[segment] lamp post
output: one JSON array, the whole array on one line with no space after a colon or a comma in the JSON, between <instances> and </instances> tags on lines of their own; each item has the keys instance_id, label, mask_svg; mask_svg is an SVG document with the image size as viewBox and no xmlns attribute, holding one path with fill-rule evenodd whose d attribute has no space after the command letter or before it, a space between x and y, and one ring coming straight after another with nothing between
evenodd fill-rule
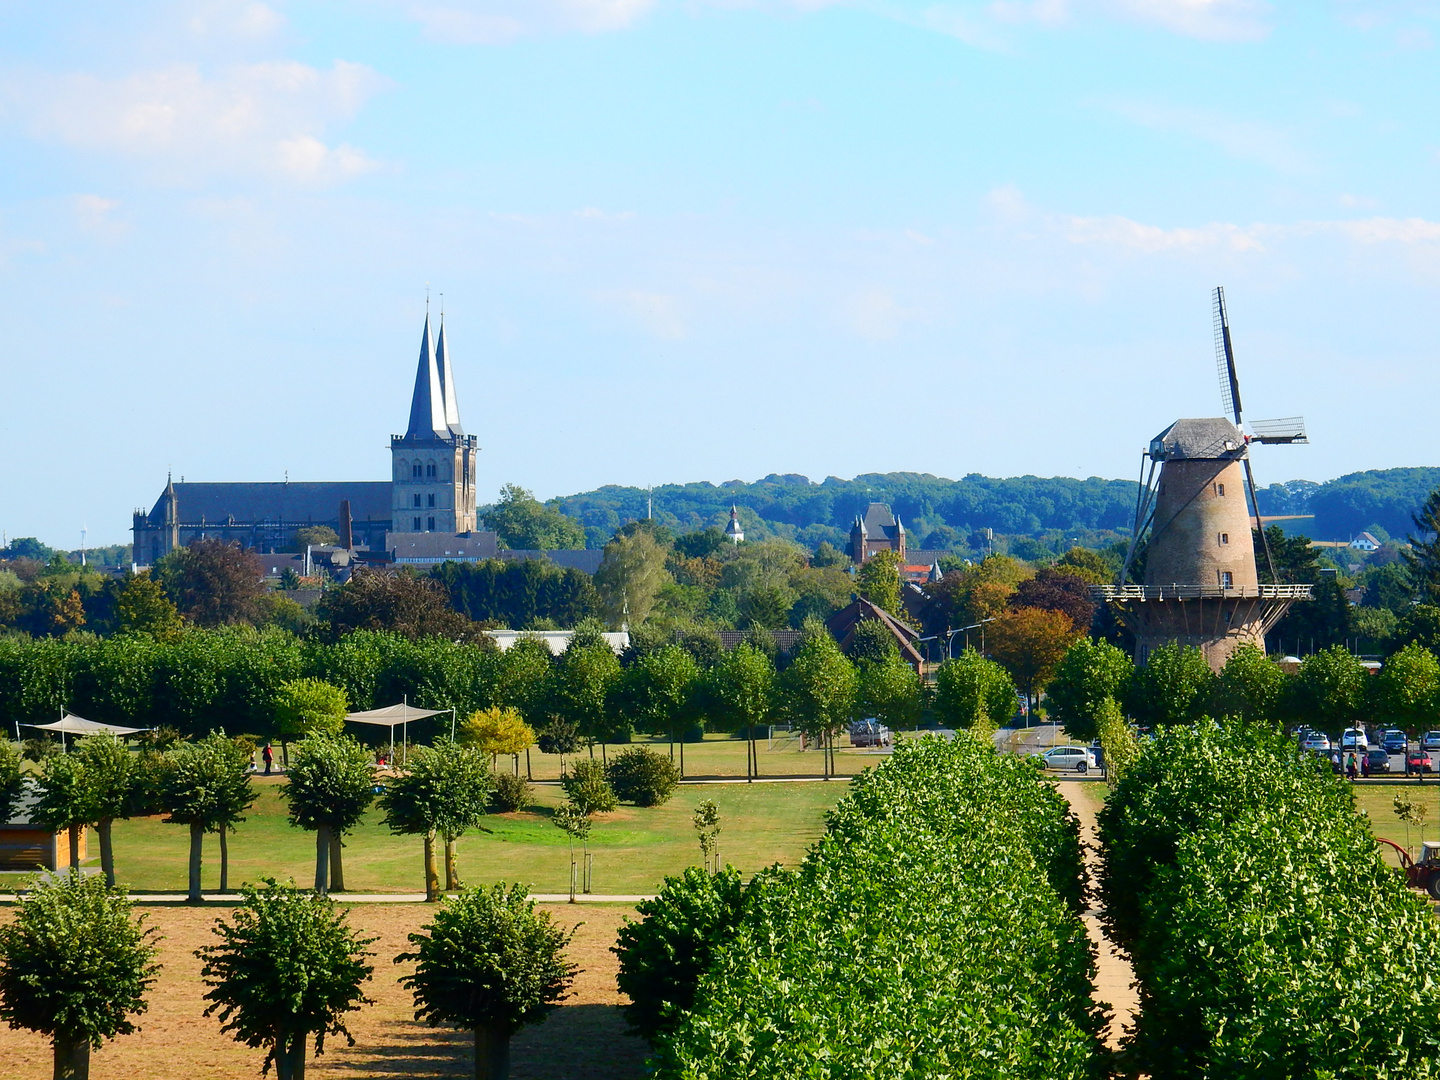
<instances>
[{"instance_id":1,"label":"lamp post","mask_svg":"<svg viewBox=\"0 0 1440 1080\"><path fill-rule=\"evenodd\" d=\"M977 628L981 628L990 622L995 621L999 617L992 617L964 627L947 631L947 656L953 660L953 640L955 635ZM982 655L984 651L984 641L982 628ZM965 645L968 649L968 633Z\"/></svg>"}]
</instances>

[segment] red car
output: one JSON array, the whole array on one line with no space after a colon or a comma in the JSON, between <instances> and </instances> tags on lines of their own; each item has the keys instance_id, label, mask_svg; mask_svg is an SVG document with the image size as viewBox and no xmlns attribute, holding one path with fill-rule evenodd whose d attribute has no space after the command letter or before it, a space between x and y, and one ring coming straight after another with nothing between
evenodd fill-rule
<instances>
[{"instance_id":1,"label":"red car","mask_svg":"<svg viewBox=\"0 0 1440 1080\"><path fill-rule=\"evenodd\" d=\"M1406 753L1406 771L1419 773L1434 772L1432 759L1424 750L1413 750Z\"/></svg>"}]
</instances>

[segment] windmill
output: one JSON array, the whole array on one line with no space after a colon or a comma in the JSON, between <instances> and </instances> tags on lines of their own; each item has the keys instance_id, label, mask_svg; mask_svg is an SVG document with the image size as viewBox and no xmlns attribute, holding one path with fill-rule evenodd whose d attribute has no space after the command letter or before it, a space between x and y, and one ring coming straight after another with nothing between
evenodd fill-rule
<instances>
[{"instance_id":1,"label":"windmill","mask_svg":"<svg viewBox=\"0 0 1440 1080\"><path fill-rule=\"evenodd\" d=\"M1178 420L1152 439L1145 455L1130 544L1117 586L1096 586L1096 597L1105 599L1136 636L1137 659L1143 663L1152 647L1169 642L1199 646L1217 670L1240 643L1263 645L1264 635L1295 601L1310 598L1310 585L1259 584L1246 493L1259 518L1249 444L1308 442L1302 417L1254 422L1246 434L1223 287L1213 292L1216 356L1226 417ZM1148 540L1143 584L1130 584L1127 580L1142 538ZM1261 534L1272 582L1276 574L1263 528Z\"/></svg>"}]
</instances>

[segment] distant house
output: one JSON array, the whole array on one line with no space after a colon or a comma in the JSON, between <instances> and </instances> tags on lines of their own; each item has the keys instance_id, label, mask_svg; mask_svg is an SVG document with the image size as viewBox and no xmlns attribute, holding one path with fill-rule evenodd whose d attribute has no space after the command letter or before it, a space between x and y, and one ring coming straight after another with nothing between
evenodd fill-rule
<instances>
[{"instance_id":1,"label":"distant house","mask_svg":"<svg viewBox=\"0 0 1440 1080\"><path fill-rule=\"evenodd\" d=\"M917 633L868 600L858 597L849 605L826 620L826 628L839 644L841 649L848 652L857 626L865 620L877 620L892 634L902 659L919 673L924 660L919 647Z\"/></svg>"},{"instance_id":2,"label":"distant house","mask_svg":"<svg viewBox=\"0 0 1440 1080\"><path fill-rule=\"evenodd\" d=\"M1349 547L1353 549L1371 552L1378 550L1381 545L1380 541L1368 531L1362 533L1350 542Z\"/></svg>"},{"instance_id":3,"label":"distant house","mask_svg":"<svg viewBox=\"0 0 1440 1080\"><path fill-rule=\"evenodd\" d=\"M68 834L51 831L35 824L30 815L39 795L32 782L27 782L18 798L9 820L0 825L0 869L33 871L40 867L54 871L69 863ZM82 861L87 857L86 830L82 830L80 837L79 854Z\"/></svg>"}]
</instances>

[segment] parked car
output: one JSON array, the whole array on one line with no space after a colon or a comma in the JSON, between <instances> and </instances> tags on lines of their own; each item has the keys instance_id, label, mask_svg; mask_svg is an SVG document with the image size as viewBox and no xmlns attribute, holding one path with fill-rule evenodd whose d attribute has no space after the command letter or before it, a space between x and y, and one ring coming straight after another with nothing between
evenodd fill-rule
<instances>
[{"instance_id":1,"label":"parked car","mask_svg":"<svg viewBox=\"0 0 1440 1080\"><path fill-rule=\"evenodd\" d=\"M1426 732L1421 741L1421 749L1428 751L1431 750L1440 750L1440 731L1433 730Z\"/></svg>"},{"instance_id":2,"label":"parked car","mask_svg":"<svg viewBox=\"0 0 1440 1080\"><path fill-rule=\"evenodd\" d=\"M1361 728L1348 728L1341 735L1341 749L1347 751L1363 751L1369 749L1369 742L1365 730Z\"/></svg>"},{"instance_id":3,"label":"parked car","mask_svg":"<svg viewBox=\"0 0 1440 1080\"><path fill-rule=\"evenodd\" d=\"M1382 744L1387 752L1404 754L1408 748L1408 737L1404 731L1390 728L1383 733Z\"/></svg>"},{"instance_id":4,"label":"parked car","mask_svg":"<svg viewBox=\"0 0 1440 1080\"><path fill-rule=\"evenodd\" d=\"M1425 773L1434 771L1433 760L1425 750L1421 749L1408 752L1406 756L1406 771L1410 773Z\"/></svg>"},{"instance_id":5,"label":"parked car","mask_svg":"<svg viewBox=\"0 0 1440 1080\"><path fill-rule=\"evenodd\" d=\"M1301 744L1303 749L1312 752L1320 752L1332 750L1331 742L1325 734L1317 732L1311 732L1304 737Z\"/></svg>"},{"instance_id":6,"label":"parked car","mask_svg":"<svg viewBox=\"0 0 1440 1080\"><path fill-rule=\"evenodd\" d=\"M1390 755L1384 748L1376 748L1367 752L1365 759L1368 765L1368 771L1371 776L1377 773L1387 773L1391 771Z\"/></svg>"},{"instance_id":7,"label":"parked car","mask_svg":"<svg viewBox=\"0 0 1440 1080\"><path fill-rule=\"evenodd\" d=\"M1093 753L1086 748L1078 746L1057 746L1037 755L1048 769L1055 769L1063 771L1072 771L1083 774L1098 766Z\"/></svg>"},{"instance_id":8,"label":"parked car","mask_svg":"<svg viewBox=\"0 0 1440 1080\"><path fill-rule=\"evenodd\" d=\"M893 745L893 733L889 728L874 719L865 719L852 724L849 731L851 747L887 747Z\"/></svg>"}]
</instances>

